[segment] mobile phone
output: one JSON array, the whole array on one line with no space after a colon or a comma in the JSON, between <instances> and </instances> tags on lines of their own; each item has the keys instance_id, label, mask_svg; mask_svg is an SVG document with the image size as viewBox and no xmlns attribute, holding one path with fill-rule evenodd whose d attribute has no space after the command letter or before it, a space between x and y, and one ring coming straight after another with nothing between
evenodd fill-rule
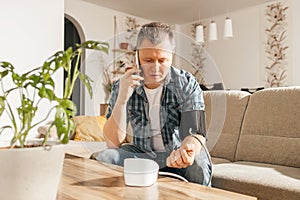
<instances>
[{"instance_id":1,"label":"mobile phone","mask_svg":"<svg viewBox=\"0 0 300 200\"><path fill-rule=\"evenodd\" d=\"M138 51L137 49L135 52L135 61L136 67L137 69L141 69L140 66L139 58ZM142 75L142 73L139 74Z\"/></svg>"},{"instance_id":2,"label":"mobile phone","mask_svg":"<svg viewBox=\"0 0 300 200\"><path fill-rule=\"evenodd\" d=\"M140 67L139 65L140 65L139 61L138 50L136 50L135 53L135 64L137 65L137 69L141 68Z\"/></svg>"}]
</instances>

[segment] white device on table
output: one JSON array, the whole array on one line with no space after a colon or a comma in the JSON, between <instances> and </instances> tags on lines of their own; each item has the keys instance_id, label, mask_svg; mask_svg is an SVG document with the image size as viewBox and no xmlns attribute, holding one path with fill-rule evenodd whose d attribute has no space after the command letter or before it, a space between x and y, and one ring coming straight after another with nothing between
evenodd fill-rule
<instances>
[{"instance_id":1,"label":"white device on table","mask_svg":"<svg viewBox=\"0 0 300 200\"><path fill-rule=\"evenodd\" d=\"M154 161L149 159L135 158L128 158L124 160L124 174L125 184L129 186L149 186L155 183L157 179L158 175L159 168L158 164Z\"/></svg>"},{"instance_id":2,"label":"white device on table","mask_svg":"<svg viewBox=\"0 0 300 200\"><path fill-rule=\"evenodd\" d=\"M186 182L188 182L186 179L179 175L173 173L167 172L163 172L159 171L159 165L154 161L149 159L137 158L126 158L124 161L124 176L125 184L129 186L137 186L141 187L150 186L156 182L158 177L158 175L164 176L168 176L176 178Z\"/></svg>"}]
</instances>

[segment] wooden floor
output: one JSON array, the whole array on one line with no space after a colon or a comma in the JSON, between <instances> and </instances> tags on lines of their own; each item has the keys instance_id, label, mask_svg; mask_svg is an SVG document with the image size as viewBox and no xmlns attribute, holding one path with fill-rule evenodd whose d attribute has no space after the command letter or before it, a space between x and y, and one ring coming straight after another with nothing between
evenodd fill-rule
<instances>
[{"instance_id":1,"label":"wooden floor","mask_svg":"<svg viewBox=\"0 0 300 200\"><path fill-rule=\"evenodd\" d=\"M130 187L125 185L124 180L122 167L100 163L96 161L85 158L77 157L72 155L66 154L64 163L63 172L57 197L57 200L76 199L85 199L89 200L100 199L107 199L111 200L128 199L154 200L159 199L193 199L224 200L228 199L233 200L237 199L244 200L252 200L256 198L218 189L204 186L198 184L188 183L169 177L159 176L158 181L150 187Z\"/></svg>"}]
</instances>

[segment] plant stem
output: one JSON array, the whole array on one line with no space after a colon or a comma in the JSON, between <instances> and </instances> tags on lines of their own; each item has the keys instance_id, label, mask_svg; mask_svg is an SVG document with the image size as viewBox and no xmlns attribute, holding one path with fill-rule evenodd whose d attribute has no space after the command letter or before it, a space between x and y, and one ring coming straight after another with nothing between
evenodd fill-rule
<instances>
[{"instance_id":1,"label":"plant stem","mask_svg":"<svg viewBox=\"0 0 300 200\"><path fill-rule=\"evenodd\" d=\"M77 59L75 65L72 79L72 83L70 87L70 90L68 98L69 100L72 94L73 89L79 73L78 72L78 68L81 55L81 50L79 53L78 51Z\"/></svg>"},{"instance_id":2,"label":"plant stem","mask_svg":"<svg viewBox=\"0 0 300 200\"><path fill-rule=\"evenodd\" d=\"M73 71L74 69L73 73L73 77L71 77L72 61L69 63L68 70L68 86L66 86L65 91L64 98L69 99L71 98L72 92L76 81L79 74L78 71L78 67L80 59L82 53L81 51L77 51L76 57L77 56L76 62Z\"/></svg>"},{"instance_id":3,"label":"plant stem","mask_svg":"<svg viewBox=\"0 0 300 200\"><path fill-rule=\"evenodd\" d=\"M18 132L18 128L16 122L16 118L15 120L14 114L11 107L9 103L7 102L8 109L9 110L5 109L13 125L14 134L15 136Z\"/></svg>"},{"instance_id":4,"label":"plant stem","mask_svg":"<svg viewBox=\"0 0 300 200\"><path fill-rule=\"evenodd\" d=\"M47 118L51 115L50 114L55 107L56 109L56 106L55 106L51 108L47 114L47 116L45 118L38 122L32 125L32 128L40 124L46 120L47 119L49 119Z\"/></svg>"}]
</instances>

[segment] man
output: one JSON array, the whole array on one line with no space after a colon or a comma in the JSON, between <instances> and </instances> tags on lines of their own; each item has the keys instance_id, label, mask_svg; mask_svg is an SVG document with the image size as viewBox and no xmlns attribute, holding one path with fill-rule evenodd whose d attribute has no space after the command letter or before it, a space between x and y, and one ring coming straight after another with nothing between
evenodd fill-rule
<instances>
[{"instance_id":1,"label":"man","mask_svg":"<svg viewBox=\"0 0 300 200\"><path fill-rule=\"evenodd\" d=\"M199 85L193 76L189 73L172 67L172 62L175 45L175 35L171 27L165 24L157 22L153 22L142 26L137 39L137 59L139 64L134 67L128 67L126 73L113 86L108 110L107 119L103 132L107 143L108 149L94 156L97 160L123 166L124 164L124 159L135 157L153 159L159 164L160 170L175 173L184 177L189 181L199 183L205 185L209 184L211 169L210 164L201 143L205 144L206 140L204 106L202 91ZM127 125L132 126L132 134L133 140L132 144L123 144L126 136ZM189 125L193 133L199 133L191 135L188 130Z\"/></svg>"}]
</instances>

